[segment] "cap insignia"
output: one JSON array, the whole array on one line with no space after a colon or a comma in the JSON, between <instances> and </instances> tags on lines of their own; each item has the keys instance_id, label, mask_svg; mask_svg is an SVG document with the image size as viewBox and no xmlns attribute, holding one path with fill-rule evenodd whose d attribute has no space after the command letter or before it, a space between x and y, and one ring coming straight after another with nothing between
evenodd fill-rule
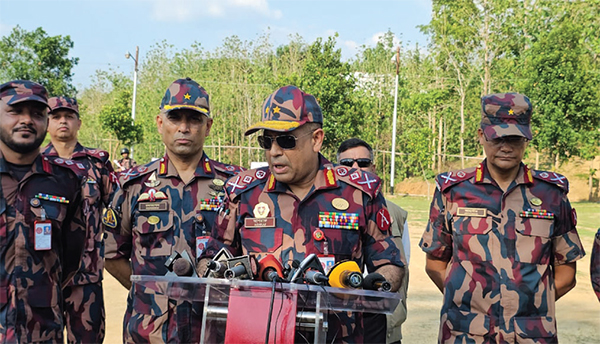
<instances>
[{"instance_id":1,"label":"cap insignia","mask_svg":"<svg viewBox=\"0 0 600 344\"><path fill-rule=\"evenodd\" d=\"M189 93L186 93L184 96L184 98L188 100L192 98L191 97Z\"/></svg>"}]
</instances>

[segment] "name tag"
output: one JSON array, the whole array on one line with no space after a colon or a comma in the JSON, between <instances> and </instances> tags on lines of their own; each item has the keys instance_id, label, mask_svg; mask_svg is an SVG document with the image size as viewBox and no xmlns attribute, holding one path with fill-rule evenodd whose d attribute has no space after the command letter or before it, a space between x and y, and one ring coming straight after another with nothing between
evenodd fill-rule
<instances>
[{"instance_id":1,"label":"name tag","mask_svg":"<svg viewBox=\"0 0 600 344\"><path fill-rule=\"evenodd\" d=\"M268 217L266 218L245 218L244 222L244 226L247 228L271 228L275 227L275 218L273 217Z\"/></svg>"},{"instance_id":2,"label":"name tag","mask_svg":"<svg viewBox=\"0 0 600 344\"><path fill-rule=\"evenodd\" d=\"M459 207L457 211L457 216L474 217L486 217L487 215L487 209L485 208L475 208Z\"/></svg>"},{"instance_id":3,"label":"name tag","mask_svg":"<svg viewBox=\"0 0 600 344\"><path fill-rule=\"evenodd\" d=\"M150 211L167 211L168 209L168 205L167 201L162 201L160 202L142 202L138 203L138 207L139 211L143 212Z\"/></svg>"}]
</instances>

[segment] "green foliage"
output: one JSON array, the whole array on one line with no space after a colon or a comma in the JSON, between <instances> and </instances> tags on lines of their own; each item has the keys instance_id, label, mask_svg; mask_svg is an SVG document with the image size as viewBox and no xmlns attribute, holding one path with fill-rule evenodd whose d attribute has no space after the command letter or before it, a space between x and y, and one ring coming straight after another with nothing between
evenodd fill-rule
<instances>
[{"instance_id":1,"label":"green foliage","mask_svg":"<svg viewBox=\"0 0 600 344\"><path fill-rule=\"evenodd\" d=\"M360 114L360 106L353 96L353 91L355 87L355 78L351 73L349 64L341 61L341 49L335 49L337 33L335 37L330 37L324 42L322 38L318 38L307 48L302 74L294 74L279 78L277 82L279 87L289 84L297 86L304 91L315 96L323 111L325 136L324 147L325 152L334 152L342 141L350 137L357 136L360 132L359 128L363 125L363 118Z\"/></svg>"},{"instance_id":2,"label":"green foliage","mask_svg":"<svg viewBox=\"0 0 600 344\"><path fill-rule=\"evenodd\" d=\"M129 146L143 142L143 138L142 134L143 128L139 123L133 123L130 113L132 93L127 90L119 90L112 104L105 105L102 109L99 115L102 124L114 133L118 140Z\"/></svg>"},{"instance_id":3,"label":"green foliage","mask_svg":"<svg viewBox=\"0 0 600 344\"><path fill-rule=\"evenodd\" d=\"M69 36L50 36L40 27L30 33L17 25L8 36L3 36L0 42L0 78L3 82L18 79L32 80L45 86L51 96L58 95L76 96L76 90L72 83L72 68L77 65L79 58L68 58L69 51L74 45Z\"/></svg>"}]
</instances>

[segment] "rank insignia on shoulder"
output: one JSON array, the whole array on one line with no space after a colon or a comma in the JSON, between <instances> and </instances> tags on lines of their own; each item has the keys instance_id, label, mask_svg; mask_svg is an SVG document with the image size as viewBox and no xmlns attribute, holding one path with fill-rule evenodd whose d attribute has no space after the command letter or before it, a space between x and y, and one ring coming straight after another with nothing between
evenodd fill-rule
<instances>
[{"instance_id":1,"label":"rank insignia on shoulder","mask_svg":"<svg viewBox=\"0 0 600 344\"><path fill-rule=\"evenodd\" d=\"M102 223L106 226L110 228L116 228L117 226L117 218L115 213L113 209L111 208L107 208L103 210L102 221Z\"/></svg>"},{"instance_id":2,"label":"rank insignia on shoulder","mask_svg":"<svg viewBox=\"0 0 600 344\"><path fill-rule=\"evenodd\" d=\"M541 210L531 209L532 208L520 212L519 215L522 218L528 218L547 219L554 219L554 213L550 212L546 210Z\"/></svg>"},{"instance_id":3,"label":"rank insignia on shoulder","mask_svg":"<svg viewBox=\"0 0 600 344\"><path fill-rule=\"evenodd\" d=\"M345 229L350 229L359 230L359 215L356 213L327 212L326 212L319 212L319 228Z\"/></svg>"}]
</instances>

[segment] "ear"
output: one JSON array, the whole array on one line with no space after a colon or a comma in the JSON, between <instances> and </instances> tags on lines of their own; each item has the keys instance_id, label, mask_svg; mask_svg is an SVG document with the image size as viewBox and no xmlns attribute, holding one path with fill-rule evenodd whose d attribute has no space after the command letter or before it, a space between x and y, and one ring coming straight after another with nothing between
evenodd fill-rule
<instances>
[{"instance_id":1,"label":"ear","mask_svg":"<svg viewBox=\"0 0 600 344\"><path fill-rule=\"evenodd\" d=\"M77 118L77 122L76 126L77 126L76 130L79 131L81 127L82 123L82 122L80 118Z\"/></svg>"},{"instance_id":2,"label":"ear","mask_svg":"<svg viewBox=\"0 0 600 344\"><path fill-rule=\"evenodd\" d=\"M210 129L211 129L213 123L213 119L208 117L207 118L206 128L205 137L208 137L210 133Z\"/></svg>"},{"instance_id":3,"label":"ear","mask_svg":"<svg viewBox=\"0 0 600 344\"><path fill-rule=\"evenodd\" d=\"M481 128L478 128L477 132L479 143L480 145L484 145L484 144L486 140L483 131Z\"/></svg>"},{"instance_id":4,"label":"ear","mask_svg":"<svg viewBox=\"0 0 600 344\"><path fill-rule=\"evenodd\" d=\"M312 138L313 150L316 153L320 152L321 148L323 144L324 136L324 132L322 128L318 128L320 129L316 129L312 134Z\"/></svg>"},{"instance_id":5,"label":"ear","mask_svg":"<svg viewBox=\"0 0 600 344\"><path fill-rule=\"evenodd\" d=\"M158 114L156 117L156 122L158 131L162 136L162 131L163 121L162 114Z\"/></svg>"}]
</instances>

